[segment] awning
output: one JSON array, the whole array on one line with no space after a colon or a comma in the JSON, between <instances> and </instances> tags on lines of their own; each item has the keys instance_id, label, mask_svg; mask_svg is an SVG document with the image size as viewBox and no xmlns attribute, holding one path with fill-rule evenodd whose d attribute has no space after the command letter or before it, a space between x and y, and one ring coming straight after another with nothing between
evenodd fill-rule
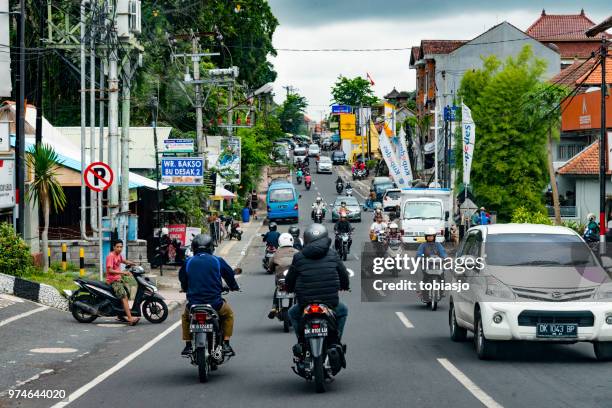
<instances>
[{"instance_id":1,"label":"awning","mask_svg":"<svg viewBox=\"0 0 612 408\"><path fill-rule=\"evenodd\" d=\"M217 200L230 199L235 198L235 194L222 187L216 187L215 194L212 198L213 200Z\"/></svg>"}]
</instances>

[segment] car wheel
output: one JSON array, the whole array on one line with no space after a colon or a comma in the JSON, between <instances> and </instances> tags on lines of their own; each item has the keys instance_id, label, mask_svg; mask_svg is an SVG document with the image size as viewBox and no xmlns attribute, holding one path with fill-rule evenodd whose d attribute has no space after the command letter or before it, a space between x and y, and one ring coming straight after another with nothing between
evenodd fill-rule
<instances>
[{"instance_id":1,"label":"car wheel","mask_svg":"<svg viewBox=\"0 0 612 408\"><path fill-rule=\"evenodd\" d=\"M452 341L457 342L462 342L466 340L467 336L467 330L459 326L456 319L454 305L453 303L450 303L449 317L450 337Z\"/></svg>"},{"instance_id":2,"label":"car wheel","mask_svg":"<svg viewBox=\"0 0 612 408\"><path fill-rule=\"evenodd\" d=\"M594 342L593 345L595 355L598 361L612 361L612 342Z\"/></svg>"},{"instance_id":3,"label":"car wheel","mask_svg":"<svg viewBox=\"0 0 612 408\"><path fill-rule=\"evenodd\" d=\"M482 320L478 312L475 317L476 319L476 330L474 335L474 339L476 351L478 358L482 360L489 360L495 358L497 351L497 343L493 341L486 339L484 333Z\"/></svg>"}]
</instances>

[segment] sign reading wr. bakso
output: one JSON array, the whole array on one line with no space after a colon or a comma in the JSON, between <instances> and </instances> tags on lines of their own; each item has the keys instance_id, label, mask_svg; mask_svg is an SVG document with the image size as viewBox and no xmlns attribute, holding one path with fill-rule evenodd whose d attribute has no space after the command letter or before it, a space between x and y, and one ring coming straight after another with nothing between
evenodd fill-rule
<instances>
[{"instance_id":1,"label":"sign reading wr. bakso","mask_svg":"<svg viewBox=\"0 0 612 408\"><path fill-rule=\"evenodd\" d=\"M167 185L194 186L203 184L204 170L204 163L203 158L164 158L161 159L161 172L162 170L161 182Z\"/></svg>"}]
</instances>

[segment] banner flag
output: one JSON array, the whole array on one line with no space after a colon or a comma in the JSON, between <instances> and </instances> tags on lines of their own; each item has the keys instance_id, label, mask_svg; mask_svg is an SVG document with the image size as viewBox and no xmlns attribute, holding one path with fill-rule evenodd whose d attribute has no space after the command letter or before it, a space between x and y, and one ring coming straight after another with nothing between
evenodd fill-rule
<instances>
[{"instance_id":1,"label":"banner flag","mask_svg":"<svg viewBox=\"0 0 612 408\"><path fill-rule=\"evenodd\" d=\"M470 184L470 174L474 150L476 127L471 115L471 111L469 107L462 103L462 129L463 151L463 183L466 185Z\"/></svg>"}]
</instances>

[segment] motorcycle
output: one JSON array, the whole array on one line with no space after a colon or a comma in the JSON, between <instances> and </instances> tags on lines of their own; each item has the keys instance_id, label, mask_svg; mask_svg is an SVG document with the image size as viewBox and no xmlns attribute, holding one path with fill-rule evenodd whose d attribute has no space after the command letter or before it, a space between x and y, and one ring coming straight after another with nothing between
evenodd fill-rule
<instances>
[{"instance_id":1,"label":"motorcycle","mask_svg":"<svg viewBox=\"0 0 612 408\"><path fill-rule=\"evenodd\" d=\"M169 262L168 248L171 243L162 243L155 248L155 254L150 263L152 268L158 268L162 265L170 263Z\"/></svg>"},{"instance_id":2,"label":"motorcycle","mask_svg":"<svg viewBox=\"0 0 612 408\"><path fill-rule=\"evenodd\" d=\"M358 168L354 169L353 168L352 175L353 180L360 180L365 178L366 176L366 170L364 169L356 169Z\"/></svg>"},{"instance_id":3,"label":"motorcycle","mask_svg":"<svg viewBox=\"0 0 612 408\"><path fill-rule=\"evenodd\" d=\"M305 181L304 184L307 190L310 190L312 182L310 181Z\"/></svg>"},{"instance_id":4,"label":"motorcycle","mask_svg":"<svg viewBox=\"0 0 612 408\"><path fill-rule=\"evenodd\" d=\"M236 221L232 220L231 228L230 229L229 239L230 241L232 238L236 238L239 242L241 240L243 232L241 228L239 223Z\"/></svg>"},{"instance_id":5,"label":"motorcycle","mask_svg":"<svg viewBox=\"0 0 612 408\"><path fill-rule=\"evenodd\" d=\"M336 185L336 190L338 194L342 193L342 192L344 188L344 184L341 182L337 182Z\"/></svg>"},{"instance_id":6,"label":"motorcycle","mask_svg":"<svg viewBox=\"0 0 612 408\"><path fill-rule=\"evenodd\" d=\"M446 294L439 287L444 280L444 271L442 265L442 258L433 255L432 257L426 258L422 270L423 277L422 281L425 283L431 283L431 286L429 290L425 290L421 292L421 301L431 308L432 311L436 311L439 303Z\"/></svg>"},{"instance_id":7,"label":"motorcycle","mask_svg":"<svg viewBox=\"0 0 612 408\"><path fill-rule=\"evenodd\" d=\"M263 260L263 266L267 273L271 275L272 271L270 267L270 261L271 259L274 255L277 249L276 247L269 245L266 246L265 254Z\"/></svg>"},{"instance_id":8,"label":"motorcycle","mask_svg":"<svg viewBox=\"0 0 612 408\"><path fill-rule=\"evenodd\" d=\"M198 367L199 382L207 382L209 378L210 372L216 370L218 366L229 360L232 356L224 354L222 349L223 335L222 328L220 324L220 318L216 310L208 304L197 304L191 305L189 313L190 331L193 346L191 355L189 357L192 364ZM222 293L227 295L229 288L224 287Z\"/></svg>"},{"instance_id":9,"label":"motorcycle","mask_svg":"<svg viewBox=\"0 0 612 408\"><path fill-rule=\"evenodd\" d=\"M334 312L326 304L312 303L305 307L303 313L303 320L298 343L294 347L294 364L292 368L295 373L309 381L314 381L316 393L325 392L325 380L330 379L337 374L342 368L346 368L346 362L345 358L346 346L339 344L336 319Z\"/></svg>"},{"instance_id":10,"label":"motorcycle","mask_svg":"<svg viewBox=\"0 0 612 408\"><path fill-rule=\"evenodd\" d=\"M313 219L315 223L319 223L320 224L323 222L324 214L322 209L318 208L314 210Z\"/></svg>"},{"instance_id":11,"label":"motorcycle","mask_svg":"<svg viewBox=\"0 0 612 408\"><path fill-rule=\"evenodd\" d=\"M346 188L345 193L348 196L352 196L353 191L352 186L351 188L350 186Z\"/></svg>"},{"instance_id":12,"label":"motorcycle","mask_svg":"<svg viewBox=\"0 0 612 408\"><path fill-rule=\"evenodd\" d=\"M402 250L402 244L401 237L397 234L388 234L386 241L386 253L389 258L396 258L396 256L401 256ZM399 273L399 268L393 268L391 272L392 277L398 277Z\"/></svg>"},{"instance_id":13,"label":"motorcycle","mask_svg":"<svg viewBox=\"0 0 612 408\"><path fill-rule=\"evenodd\" d=\"M69 309L75 319L81 323L91 323L99 317L114 317L125 318L125 314L121 300L115 296L111 286L103 282L78 278L74 282L79 288L75 291L63 290L68 302ZM158 292L157 288L150 279L144 276L144 269L139 266L133 266L129 270L137 282L137 290L131 310L132 315L137 317L144 316L150 323L162 323L168 316L168 307L163 297Z\"/></svg>"},{"instance_id":14,"label":"motorcycle","mask_svg":"<svg viewBox=\"0 0 612 408\"><path fill-rule=\"evenodd\" d=\"M291 325L288 312L289 308L293 306L295 297L295 294L289 292L284 278L287 274L288 270L283 271L283 278L278 279L276 283L275 302L276 309L278 312L276 315L277 319L283 322L283 332L288 333Z\"/></svg>"},{"instance_id":15,"label":"motorcycle","mask_svg":"<svg viewBox=\"0 0 612 408\"><path fill-rule=\"evenodd\" d=\"M338 254L344 262L347 260L347 256L349 252L349 248L350 234L348 233L339 233L338 236L339 244L338 248L339 252Z\"/></svg>"},{"instance_id":16,"label":"motorcycle","mask_svg":"<svg viewBox=\"0 0 612 408\"><path fill-rule=\"evenodd\" d=\"M296 176L296 178L297 184L301 184L302 180L302 176Z\"/></svg>"}]
</instances>

